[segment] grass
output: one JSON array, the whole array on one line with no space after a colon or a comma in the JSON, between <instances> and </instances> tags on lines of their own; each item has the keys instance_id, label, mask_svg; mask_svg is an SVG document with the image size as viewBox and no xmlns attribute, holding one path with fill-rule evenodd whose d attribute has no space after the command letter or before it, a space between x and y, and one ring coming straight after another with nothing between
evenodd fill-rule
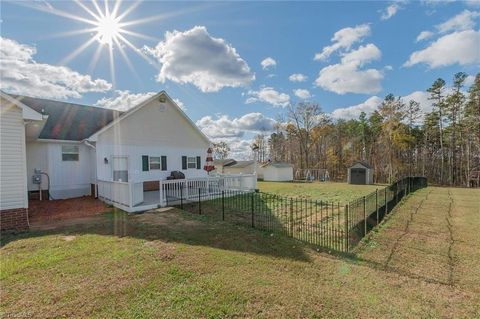
<instances>
[{"instance_id":1,"label":"grass","mask_svg":"<svg viewBox=\"0 0 480 319\"><path fill-rule=\"evenodd\" d=\"M310 183L300 182L264 182L260 181L256 184L260 191L285 196L310 199L315 200L320 200L332 202L339 202L343 204L350 201L375 191L375 189L386 187L381 185L354 185L345 183L331 182L314 182Z\"/></svg>"},{"instance_id":2,"label":"grass","mask_svg":"<svg viewBox=\"0 0 480 319\"><path fill-rule=\"evenodd\" d=\"M480 285L479 194L478 190L427 188L416 193L395 209L384 225L358 248L357 256L342 258L319 252L294 240L244 227L240 227L174 209L130 216L123 213L111 213L38 227L30 233L2 237L1 259L1 315L21 315L34 317L145 318L223 318L228 317L299 318L474 318L480 316ZM453 243L449 240L453 232Z\"/></svg>"}]
</instances>

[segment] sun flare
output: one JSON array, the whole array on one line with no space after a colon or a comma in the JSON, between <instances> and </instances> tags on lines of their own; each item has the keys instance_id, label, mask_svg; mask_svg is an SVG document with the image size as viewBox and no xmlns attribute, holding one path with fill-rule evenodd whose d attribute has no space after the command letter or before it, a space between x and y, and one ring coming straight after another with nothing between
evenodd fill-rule
<instances>
[{"instance_id":1,"label":"sun flare","mask_svg":"<svg viewBox=\"0 0 480 319\"><path fill-rule=\"evenodd\" d=\"M120 34L122 30L120 26L119 19L111 15L100 18L96 27L95 30L97 32L96 37L99 42L105 44L112 45L113 41L117 41Z\"/></svg>"}]
</instances>

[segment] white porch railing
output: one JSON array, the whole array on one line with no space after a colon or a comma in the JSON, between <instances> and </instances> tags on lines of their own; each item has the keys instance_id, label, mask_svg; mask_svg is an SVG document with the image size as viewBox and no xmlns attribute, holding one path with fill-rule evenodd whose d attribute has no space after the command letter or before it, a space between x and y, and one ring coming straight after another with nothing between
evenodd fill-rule
<instances>
[{"instance_id":1,"label":"white porch railing","mask_svg":"<svg viewBox=\"0 0 480 319\"><path fill-rule=\"evenodd\" d=\"M98 180L98 197L103 200L119 208L129 212L141 211L165 206L181 199L187 200L196 198L202 194L212 195L219 194L225 190L243 190L247 191L255 189L257 180L256 174L244 174L240 175L225 175L212 177L176 180L167 180L159 181L159 187L158 191L149 191L148 198L145 198L145 193L143 189L143 182L122 182ZM152 193L158 192L158 195L153 194L152 200Z\"/></svg>"}]
</instances>

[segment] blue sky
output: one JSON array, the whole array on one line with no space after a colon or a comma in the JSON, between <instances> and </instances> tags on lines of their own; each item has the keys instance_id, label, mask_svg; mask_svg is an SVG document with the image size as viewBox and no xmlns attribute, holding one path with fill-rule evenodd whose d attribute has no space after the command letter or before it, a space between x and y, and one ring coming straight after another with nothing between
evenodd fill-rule
<instances>
[{"instance_id":1,"label":"blue sky","mask_svg":"<svg viewBox=\"0 0 480 319\"><path fill-rule=\"evenodd\" d=\"M287 104L307 100L316 102L335 118L356 117L360 111L371 112L385 95L389 93L417 99L427 111L430 107L424 91L440 76L449 82L455 72L464 71L471 76L480 71L480 2L471 1L461 2L362 2L141 2L120 21L139 21L143 23L127 25L122 29L143 35L122 34L138 52L125 44L121 44L130 63L124 60L118 47L113 45L115 75L112 79L108 45L95 40L85 49L71 59L66 57L97 35L97 31L78 33L73 31L92 28L90 24L75 18L97 20L76 2L1 2L1 51L2 89L9 92L99 106L126 109L153 92L165 90L182 104L189 116L214 140L228 140L237 154L244 154L253 135L260 130L269 131L278 114L285 114ZM136 3L123 1L118 8L118 16ZM84 2L84 6L98 16L94 3ZM98 7L103 13L105 3L98 1ZM93 66L92 61L98 48L98 60ZM292 74L297 74L295 82L289 79ZM115 5L112 1L108 6L111 12Z\"/></svg>"}]
</instances>

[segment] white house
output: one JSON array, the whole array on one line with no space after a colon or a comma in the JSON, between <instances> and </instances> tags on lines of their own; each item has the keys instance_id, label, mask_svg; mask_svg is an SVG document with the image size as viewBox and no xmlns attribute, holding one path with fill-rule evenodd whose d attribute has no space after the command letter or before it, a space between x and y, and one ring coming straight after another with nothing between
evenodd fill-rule
<instances>
[{"instance_id":1,"label":"white house","mask_svg":"<svg viewBox=\"0 0 480 319\"><path fill-rule=\"evenodd\" d=\"M216 172L222 174L256 174L257 166L257 162L253 160L242 161L238 161L231 159L225 159L223 160L214 160L213 164L214 164Z\"/></svg>"},{"instance_id":2,"label":"white house","mask_svg":"<svg viewBox=\"0 0 480 319\"><path fill-rule=\"evenodd\" d=\"M0 91L0 226L1 230L23 230L28 229L28 216L27 177L26 148L26 132L35 132L35 123L43 121L43 116L7 94Z\"/></svg>"},{"instance_id":3,"label":"white house","mask_svg":"<svg viewBox=\"0 0 480 319\"><path fill-rule=\"evenodd\" d=\"M60 199L91 195L95 195L128 211L133 211L152 208L162 204L160 184L174 171L182 172L186 180L206 178L208 173L203 168L210 141L163 90L125 113L108 109L8 94L2 92L2 123L1 209L28 208L27 193L45 198ZM163 188L171 190L172 186Z\"/></svg>"},{"instance_id":4,"label":"white house","mask_svg":"<svg viewBox=\"0 0 480 319\"><path fill-rule=\"evenodd\" d=\"M279 163L269 162L259 166L257 173L258 179L262 179L265 181L293 181L293 165L286 163Z\"/></svg>"}]
</instances>

